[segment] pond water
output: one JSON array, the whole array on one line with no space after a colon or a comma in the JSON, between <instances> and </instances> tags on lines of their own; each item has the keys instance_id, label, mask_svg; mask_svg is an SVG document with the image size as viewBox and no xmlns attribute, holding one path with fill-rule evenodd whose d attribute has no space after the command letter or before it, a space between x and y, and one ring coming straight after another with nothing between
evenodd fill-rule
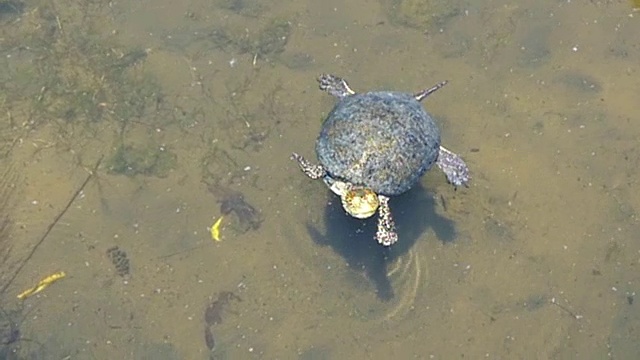
<instances>
[{"instance_id":1,"label":"pond water","mask_svg":"<svg viewBox=\"0 0 640 360\"><path fill-rule=\"evenodd\" d=\"M636 293L640 290L639 161L640 27L638 1L451 1L433 0L279 1L229 0L82 2L0 0L0 164L0 358L17 359L400 359L634 358L640 350L640 318ZM391 200L401 241L387 249L374 241L375 220L362 221L346 217L338 199L321 183L305 177L289 156L295 151L315 161L314 140L335 99L318 89L316 79L321 72L343 76L356 91L383 89L416 92L447 79L450 83L423 102L441 127L443 145L463 156L472 171L470 187L453 189L439 170L430 171L412 191ZM17 295L60 270L67 275L20 301Z\"/></svg>"}]
</instances>

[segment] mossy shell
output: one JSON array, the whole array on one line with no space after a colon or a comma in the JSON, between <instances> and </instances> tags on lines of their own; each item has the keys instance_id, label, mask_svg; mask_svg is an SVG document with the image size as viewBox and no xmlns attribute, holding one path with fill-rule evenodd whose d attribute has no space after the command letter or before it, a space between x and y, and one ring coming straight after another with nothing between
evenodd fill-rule
<instances>
[{"instance_id":1,"label":"mossy shell","mask_svg":"<svg viewBox=\"0 0 640 360\"><path fill-rule=\"evenodd\" d=\"M415 98L413 94L396 92L379 91L351 95L340 98L324 122L316 144L316 150L319 161L331 177L357 185L368 187L379 194L389 196L398 195L405 192L417 183L422 175L433 166L438 157L440 142L440 131L433 118Z\"/></svg>"}]
</instances>

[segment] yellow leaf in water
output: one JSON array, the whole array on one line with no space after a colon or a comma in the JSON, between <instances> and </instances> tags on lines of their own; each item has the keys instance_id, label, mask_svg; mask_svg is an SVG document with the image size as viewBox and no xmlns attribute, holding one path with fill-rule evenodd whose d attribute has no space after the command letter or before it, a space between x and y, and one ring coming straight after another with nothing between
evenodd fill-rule
<instances>
[{"instance_id":1,"label":"yellow leaf in water","mask_svg":"<svg viewBox=\"0 0 640 360\"><path fill-rule=\"evenodd\" d=\"M221 216L211 227L211 236L214 241L221 241L220 236L220 228L223 217Z\"/></svg>"},{"instance_id":2,"label":"yellow leaf in water","mask_svg":"<svg viewBox=\"0 0 640 360\"><path fill-rule=\"evenodd\" d=\"M34 295L38 293L54 282L66 276L66 272L61 271L48 276L43 279L37 284L35 286L24 291L18 295L18 299L23 300L30 296Z\"/></svg>"}]
</instances>

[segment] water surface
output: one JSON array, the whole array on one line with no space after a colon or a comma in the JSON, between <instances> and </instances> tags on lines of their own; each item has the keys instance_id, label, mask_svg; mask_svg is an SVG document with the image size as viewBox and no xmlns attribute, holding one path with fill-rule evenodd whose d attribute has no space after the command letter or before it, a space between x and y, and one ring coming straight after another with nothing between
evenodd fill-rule
<instances>
[{"instance_id":1,"label":"water surface","mask_svg":"<svg viewBox=\"0 0 640 360\"><path fill-rule=\"evenodd\" d=\"M637 108L640 16L632 2L379 0L375 1L171 1L69 2L56 0L0 3L0 65L1 145L0 299L0 353L2 358L157 359L236 359L453 358L626 359L638 353L639 226L638 163L639 112ZM415 92L444 80L451 82L424 102L442 128L442 143L465 158L474 176L469 188L454 190L437 170L429 172L415 189L393 201L401 242L389 250L378 247L371 237L374 223L348 219L323 184L306 178L288 157L293 150L313 159L315 136L334 99L318 90L315 78L324 71L345 77L356 91L387 89ZM21 302L15 295L58 270L68 276ZM210 228L221 215L220 242L211 239Z\"/></svg>"}]
</instances>

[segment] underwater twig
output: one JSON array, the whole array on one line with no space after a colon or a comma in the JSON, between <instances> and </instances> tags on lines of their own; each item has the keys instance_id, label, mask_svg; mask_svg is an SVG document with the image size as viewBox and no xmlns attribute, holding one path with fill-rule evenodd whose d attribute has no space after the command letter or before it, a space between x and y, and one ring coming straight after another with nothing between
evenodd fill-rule
<instances>
[{"instance_id":1,"label":"underwater twig","mask_svg":"<svg viewBox=\"0 0 640 360\"><path fill-rule=\"evenodd\" d=\"M79 195L81 194L88 183L94 176L104 156L101 156L94 166L93 170L89 174L81 185L76 191L62 210L49 225L40 239L33 247L26 258L22 261L7 283L0 289L0 293L4 293L27 263L35 253L40 245L42 244L56 225L68 210Z\"/></svg>"}]
</instances>

